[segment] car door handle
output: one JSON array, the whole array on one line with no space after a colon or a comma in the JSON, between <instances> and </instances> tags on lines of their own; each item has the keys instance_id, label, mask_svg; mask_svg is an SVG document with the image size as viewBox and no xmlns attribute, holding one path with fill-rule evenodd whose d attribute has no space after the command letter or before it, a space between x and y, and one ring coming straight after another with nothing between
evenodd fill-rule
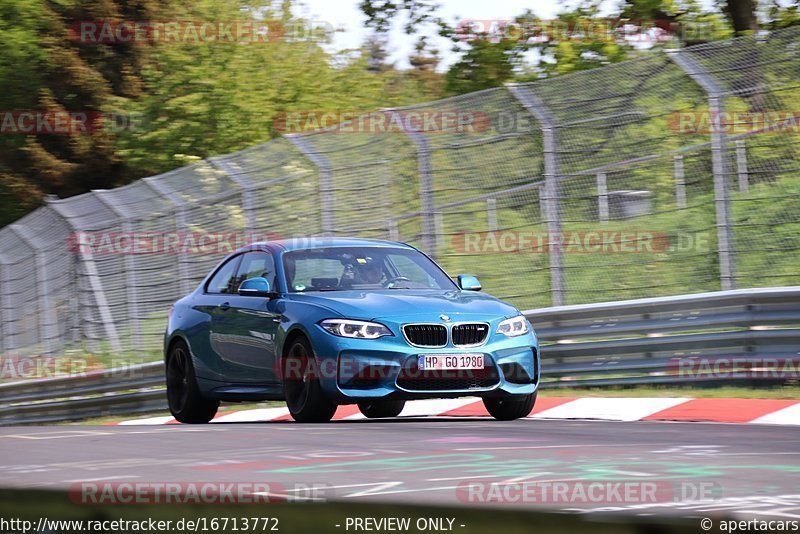
<instances>
[{"instance_id":1,"label":"car door handle","mask_svg":"<svg viewBox=\"0 0 800 534\"><path fill-rule=\"evenodd\" d=\"M220 303L219 308L220 310L225 311L229 309L230 307L230 303L228 302L226 302L221 304Z\"/></svg>"}]
</instances>

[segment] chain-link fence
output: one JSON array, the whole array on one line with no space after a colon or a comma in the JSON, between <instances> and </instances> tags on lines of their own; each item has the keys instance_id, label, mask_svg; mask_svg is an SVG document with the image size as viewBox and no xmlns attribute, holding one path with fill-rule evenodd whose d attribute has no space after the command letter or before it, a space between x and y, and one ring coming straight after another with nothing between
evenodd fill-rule
<instances>
[{"instance_id":1,"label":"chain-link fence","mask_svg":"<svg viewBox=\"0 0 800 534\"><path fill-rule=\"evenodd\" d=\"M218 244L254 238L343 235L396 239L419 246L451 273L469 272L481 277L485 290L523 309L744 287L800 284L800 167L797 111L800 107L800 28L673 51L651 51L643 58L594 70L509 86L351 119L331 128L286 136L234 154L215 158L115 189L55 200L0 232L0 353L53 353L75 345L143 353L158 350L169 304L192 289L225 252ZM414 127L378 128L376 116L388 123Z\"/></svg>"}]
</instances>

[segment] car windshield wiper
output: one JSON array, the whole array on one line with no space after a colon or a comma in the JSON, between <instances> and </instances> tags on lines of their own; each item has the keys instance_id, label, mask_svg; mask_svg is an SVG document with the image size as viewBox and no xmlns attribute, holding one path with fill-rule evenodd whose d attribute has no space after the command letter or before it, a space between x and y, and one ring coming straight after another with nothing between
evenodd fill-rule
<instances>
[{"instance_id":1,"label":"car windshield wiper","mask_svg":"<svg viewBox=\"0 0 800 534\"><path fill-rule=\"evenodd\" d=\"M343 289L339 288L321 288L319 289L308 289L304 291L303 292L324 292L339 291L343 291Z\"/></svg>"}]
</instances>

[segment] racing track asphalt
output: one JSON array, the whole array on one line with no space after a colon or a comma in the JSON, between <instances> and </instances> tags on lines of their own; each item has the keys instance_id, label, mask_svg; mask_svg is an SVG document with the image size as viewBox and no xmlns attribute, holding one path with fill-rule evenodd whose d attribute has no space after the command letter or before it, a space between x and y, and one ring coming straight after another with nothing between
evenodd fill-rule
<instances>
[{"instance_id":1,"label":"racing track asphalt","mask_svg":"<svg viewBox=\"0 0 800 534\"><path fill-rule=\"evenodd\" d=\"M657 503L639 503L634 500L609 505L559 498L545 504L525 504L553 509L592 512L611 506L621 511L640 514L673 513L696 518L716 509L735 514L744 509L749 516L800 517L800 429L782 426L688 423L526 420L503 422L484 419L432 417L369 421L340 421L316 426L282 422L204 425L0 427L0 469L3 487L72 488L76 483L98 481L112 483L266 482L287 496L312 496L304 488L317 487L316 497L480 506L492 482L515 488L522 482L654 481L660 489ZM483 484L482 489L467 497L465 483ZM688 502L702 491L711 499L704 503ZM507 501L522 494L518 491L505 494L506 506L521 506Z\"/></svg>"}]
</instances>

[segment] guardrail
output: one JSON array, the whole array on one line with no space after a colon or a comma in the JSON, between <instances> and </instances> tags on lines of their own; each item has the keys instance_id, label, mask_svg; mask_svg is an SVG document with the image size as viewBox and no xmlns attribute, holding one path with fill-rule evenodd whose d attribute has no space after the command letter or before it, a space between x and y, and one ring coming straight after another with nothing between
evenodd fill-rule
<instances>
[{"instance_id":1,"label":"guardrail","mask_svg":"<svg viewBox=\"0 0 800 534\"><path fill-rule=\"evenodd\" d=\"M746 382L754 385L773 384L797 379L800 368L800 287L737 290L583 305L553 307L523 312L533 323L540 340L543 370L541 388L674 384L706 386L712 384ZM153 363L87 373L78 377L53 378L0 384L0 425L37 423L166 410L163 363Z\"/></svg>"}]
</instances>

